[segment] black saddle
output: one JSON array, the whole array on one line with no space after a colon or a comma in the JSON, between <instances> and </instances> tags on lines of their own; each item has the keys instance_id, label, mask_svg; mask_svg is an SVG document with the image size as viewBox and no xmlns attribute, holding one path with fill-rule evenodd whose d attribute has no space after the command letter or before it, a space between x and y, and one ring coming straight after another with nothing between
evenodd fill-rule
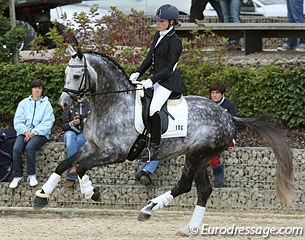
<instances>
[{"instance_id":1,"label":"black saddle","mask_svg":"<svg viewBox=\"0 0 305 240\"><path fill-rule=\"evenodd\" d=\"M150 129L149 118L149 113L150 105L152 100L153 94L153 89L151 88L147 89L144 89L144 95L145 96L141 97L142 109L142 118L144 125L146 129ZM168 111L167 106L167 100L164 105L162 107L160 112L160 116L162 129L162 134L166 132L168 128L169 120L168 116L173 118ZM173 92L172 92L169 98L170 99L179 99L181 96L181 94Z\"/></svg>"},{"instance_id":2,"label":"black saddle","mask_svg":"<svg viewBox=\"0 0 305 240\"><path fill-rule=\"evenodd\" d=\"M149 110L153 95L153 90L154 89L150 88L148 89L144 89L144 95L141 99L142 107L142 118L145 128L142 134L140 134L131 148L126 159L132 161L137 158L147 144L149 140L147 135L150 131L150 125ZM166 132L168 128L169 121L169 117L172 117L174 119L167 110L167 101L162 107L160 113L161 125L162 130L162 134ZM179 99L182 95L177 93L172 93L169 98L170 99Z\"/></svg>"}]
</instances>

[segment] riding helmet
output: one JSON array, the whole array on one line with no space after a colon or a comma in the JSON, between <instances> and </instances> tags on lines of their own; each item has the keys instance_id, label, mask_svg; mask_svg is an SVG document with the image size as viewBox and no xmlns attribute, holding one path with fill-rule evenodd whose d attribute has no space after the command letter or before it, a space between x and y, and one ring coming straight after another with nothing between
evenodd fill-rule
<instances>
[{"instance_id":1,"label":"riding helmet","mask_svg":"<svg viewBox=\"0 0 305 240\"><path fill-rule=\"evenodd\" d=\"M169 4L165 4L160 7L159 8L156 12L156 15L154 16L154 20L158 21L169 20L174 20L178 23L179 13L178 9L174 6Z\"/></svg>"}]
</instances>

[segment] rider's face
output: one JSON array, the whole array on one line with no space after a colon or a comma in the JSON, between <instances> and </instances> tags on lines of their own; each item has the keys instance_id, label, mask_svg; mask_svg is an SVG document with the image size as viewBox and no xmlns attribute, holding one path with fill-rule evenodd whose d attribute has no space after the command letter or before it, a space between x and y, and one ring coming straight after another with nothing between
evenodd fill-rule
<instances>
[{"instance_id":1,"label":"rider's face","mask_svg":"<svg viewBox=\"0 0 305 240\"><path fill-rule=\"evenodd\" d=\"M219 102L223 96L223 95L220 91L216 90L215 91L211 91L211 98L213 102Z\"/></svg>"},{"instance_id":2,"label":"rider's face","mask_svg":"<svg viewBox=\"0 0 305 240\"><path fill-rule=\"evenodd\" d=\"M163 20L161 21L157 21L156 23L157 25L157 29L160 31L167 30L169 25L169 21L167 20Z\"/></svg>"}]
</instances>

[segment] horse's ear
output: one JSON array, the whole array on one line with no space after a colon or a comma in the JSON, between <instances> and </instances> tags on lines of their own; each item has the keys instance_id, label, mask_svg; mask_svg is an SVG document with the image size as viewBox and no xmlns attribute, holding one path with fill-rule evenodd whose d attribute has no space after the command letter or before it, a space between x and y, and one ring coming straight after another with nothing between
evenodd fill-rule
<instances>
[{"instance_id":1,"label":"horse's ear","mask_svg":"<svg viewBox=\"0 0 305 240\"><path fill-rule=\"evenodd\" d=\"M68 44L68 48L67 49L71 56L71 57L75 58L77 54L77 53L72 46L73 45Z\"/></svg>"},{"instance_id":2,"label":"horse's ear","mask_svg":"<svg viewBox=\"0 0 305 240\"><path fill-rule=\"evenodd\" d=\"M83 53L81 49L79 47L77 50L77 56L78 56L81 61L83 57Z\"/></svg>"}]
</instances>

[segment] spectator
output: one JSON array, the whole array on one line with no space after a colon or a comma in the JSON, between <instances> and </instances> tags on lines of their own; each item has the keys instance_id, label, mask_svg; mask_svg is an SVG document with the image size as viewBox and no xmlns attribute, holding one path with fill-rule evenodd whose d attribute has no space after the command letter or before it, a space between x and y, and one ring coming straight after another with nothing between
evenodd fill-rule
<instances>
[{"instance_id":1,"label":"spectator","mask_svg":"<svg viewBox=\"0 0 305 240\"><path fill-rule=\"evenodd\" d=\"M73 102L70 108L64 109L62 123L62 128L64 132L65 130L64 136L64 140L66 147L66 156L69 157L75 153L81 147L85 144L86 140L83 131L84 124L90 112L90 103L85 96L77 99L78 100ZM77 178L76 171L76 167L74 166L66 172L66 187L70 188L74 186L75 181Z\"/></svg>"},{"instance_id":2,"label":"spectator","mask_svg":"<svg viewBox=\"0 0 305 240\"><path fill-rule=\"evenodd\" d=\"M232 116L237 116L237 109L234 103L230 100L226 98L225 97L226 87L223 83L217 82L216 82L211 85L209 89L210 95L211 100L228 111ZM224 172L223 167L219 160L219 156L217 156L210 161L212 166L215 178L214 186L215 188L219 188L223 186L224 182ZM236 136L235 136L229 147L233 147L235 143Z\"/></svg>"},{"instance_id":3,"label":"spectator","mask_svg":"<svg viewBox=\"0 0 305 240\"><path fill-rule=\"evenodd\" d=\"M286 0L288 15L288 22L291 23L305 23L304 8L304 0ZM305 51L305 38L300 38L298 43L298 38L288 38L284 43L282 47L278 47L277 50L280 51L294 50L299 51Z\"/></svg>"},{"instance_id":4,"label":"spectator","mask_svg":"<svg viewBox=\"0 0 305 240\"><path fill-rule=\"evenodd\" d=\"M31 82L30 87L31 95L19 102L14 118L14 127L17 133L17 138L13 148L13 165L14 177L9 186L11 188L16 188L23 179L22 154L24 149L26 153L28 180L31 187L35 186L39 183L36 178L36 151L40 149L48 140L50 136L51 130L55 120L52 107L47 96L44 95L44 83L38 79Z\"/></svg>"},{"instance_id":5,"label":"spectator","mask_svg":"<svg viewBox=\"0 0 305 240\"><path fill-rule=\"evenodd\" d=\"M190 11L190 22L195 22L195 20L202 20L204 19L204 15L203 12L205 9L208 2L209 2L217 13L219 22L224 22L224 18L223 14L219 0L192 0Z\"/></svg>"},{"instance_id":6,"label":"spectator","mask_svg":"<svg viewBox=\"0 0 305 240\"><path fill-rule=\"evenodd\" d=\"M140 171L136 172L135 175L135 179L138 181L140 181L140 183L146 186L150 185L153 183L152 180L152 176L156 170L160 163L160 161L156 160L152 160L154 161L140 163L142 164L140 166Z\"/></svg>"},{"instance_id":7,"label":"spectator","mask_svg":"<svg viewBox=\"0 0 305 240\"><path fill-rule=\"evenodd\" d=\"M240 14L241 4L241 0L220 0L220 3L221 7L224 17L224 22L227 23L240 23ZM229 41L230 49L240 50L241 48L239 42L239 38L229 38Z\"/></svg>"}]
</instances>

